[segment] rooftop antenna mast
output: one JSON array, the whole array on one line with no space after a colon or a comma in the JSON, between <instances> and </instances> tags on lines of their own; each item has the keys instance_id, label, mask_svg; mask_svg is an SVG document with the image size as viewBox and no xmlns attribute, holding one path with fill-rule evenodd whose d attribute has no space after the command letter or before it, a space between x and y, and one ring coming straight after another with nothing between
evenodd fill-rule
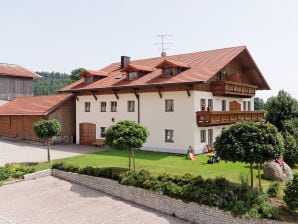
<instances>
[{"instance_id":1,"label":"rooftop antenna mast","mask_svg":"<svg viewBox=\"0 0 298 224\"><path fill-rule=\"evenodd\" d=\"M161 45L161 49L160 47L161 52L161 56L164 57L166 56L166 54L165 50L170 48L165 48L165 45L170 44L172 44L168 42L164 42L165 37L169 37L174 35L166 34L159 34L156 36L161 38L161 42L157 43L155 43Z\"/></svg>"}]
</instances>

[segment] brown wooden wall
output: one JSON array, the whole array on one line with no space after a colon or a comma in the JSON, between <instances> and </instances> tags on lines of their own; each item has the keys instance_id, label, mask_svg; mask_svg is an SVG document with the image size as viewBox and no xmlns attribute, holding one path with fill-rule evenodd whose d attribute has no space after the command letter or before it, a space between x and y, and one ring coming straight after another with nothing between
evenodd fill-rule
<instances>
[{"instance_id":1,"label":"brown wooden wall","mask_svg":"<svg viewBox=\"0 0 298 224\"><path fill-rule=\"evenodd\" d=\"M20 77L16 77L6 76L0 75L0 100L12 100L16 98L16 97L27 96L32 96L33 94L33 78Z\"/></svg>"}]
</instances>

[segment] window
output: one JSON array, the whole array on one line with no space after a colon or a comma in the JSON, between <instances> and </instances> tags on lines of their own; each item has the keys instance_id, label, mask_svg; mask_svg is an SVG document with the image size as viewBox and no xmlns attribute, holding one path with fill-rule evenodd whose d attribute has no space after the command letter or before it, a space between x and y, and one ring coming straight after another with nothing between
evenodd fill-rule
<instances>
[{"instance_id":1,"label":"window","mask_svg":"<svg viewBox=\"0 0 298 224\"><path fill-rule=\"evenodd\" d=\"M206 142L206 130L201 130L200 133L201 137L200 135L201 139L201 142Z\"/></svg>"},{"instance_id":2,"label":"window","mask_svg":"<svg viewBox=\"0 0 298 224\"><path fill-rule=\"evenodd\" d=\"M100 136L102 137L100 138L105 138L106 132L106 127L100 127L101 132Z\"/></svg>"},{"instance_id":3,"label":"window","mask_svg":"<svg viewBox=\"0 0 298 224\"><path fill-rule=\"evenodd\" d=\"M85 112L90 112L90 102L85 102Z\"/></svg>"},{"instance_id":4,"label":"window","mask_svg":"<svg viewBox=\"0 0 298 224\"><path fill-rule=\"evenodd\" d=\"M243 102L243 111L246 111L247 110L246 103L248 102L244 101Z\"/></svg>"},{"instance_id":5,"label":"window","mask_svg":"<svg viewBox=\"0 0 298 224\"><path fill-rule=\"evenodd\" d=\"M173 112L174 110L174 100L170 99L166 99L165 102L165 111L168 112Z\"/></svg>"},{"instance_id":6,"label":"window","mask_svg":"<svg viewBox=\"0 0 298 224\"><path fill-rule=\"evenodd\" d=\"M222 111L226 111L226 100L222 100Z\"/></svg>"},{"instance_id":7,"label":"window","mask_svg":"<svg viewBox=\"0 0 298 224\"><path fill-rule=\"evenodd\" d=\"M165 142L174 142L173 137L173 135L174 131L172 130L166 129L165 132Z\"/></svg>"},{"instance_id":8,"label":"window","mask_svg":"<svg viewBox=\"0 0 298 224\"><path fill-rule=\"evenodd\" d=\"M248 103L248 111L251 111L251 102L250 101L246 102Z\"/></svg>"},{"instance_id":9,"label":"window","mask_svg":"<svg viewBox=\"0 0 298 224\"><path fill-rule=\"evenodd\" d=\"M106 112L106 103L107 102L103 101L101 103L101 112Z\"/></svg>"},{"instance_id":10,"label":"window","mask_svg":"<svg viewBox=\"0 0 298 224\"><path fill-rule=\"evenodd\" d=\"M117 102L115 101L111 101L111 112L117 112Z\"/></svg>"},{"instance_id":11,"label":"window","mask_svg":"<svg viewBox=\"0 0 298 224\"><path fill-rule=\"evenodd\" d=\"M163 70L163 76L166 77L174 76L174 68L172 67L164 67Z\"/></svg>"},{"instance_id":12,"label":"window","mask_svg":"<svg viewBox=\"0 0 298 224\"><path fill-rule=\"evenodd\" d=\"M212 99L208 99L208 102L207 111L212 111L213 109L213 100Z\"/></svg>"},{"instance_id":13,"label":"window","mask_svg":"<svg viewBox=\"0 0 298 224\"><path fill-rule=\"evenodd\" d=\"M206 104L206 100L205 99L201 99L200 101L201 111L205 111Z\"/></svg>"},{"instance_id":14,"label":"window","mask_svg":"<svg viewBox=\"0 0 298 224\"><path fill-rule=\"evenodd\" d=\"M208 145L213 145L213 129L208 129Z\"/></svg>"},{"instance_id":15,"label":"window","mask_svg":"<svg viewBox=\"0 0 298 224\"><path fill-rule=\"evenodd\" d=\"M134 71L130 71L132 72L128 72L128 80L136 80L138 77L138 72Z\"/></svg>"},{"instance_id":16,"label":"window","mask_svg":"<svg viewBox=\"0 0 298 224\"><path fill-rule=\"evenodd\" d=\"M128 112L135 112L135 101L128 101Z\"/></svg>"},{"instance_id":17,"label":"window","mask_svg":"<svg viewBox=\"0 0 298 224\"><path fill-rule=\"evenodd\" d=\"M93 76L86 76L85 79L85 84L89 84L93 82Z\"/></svg>"}]
</instances>

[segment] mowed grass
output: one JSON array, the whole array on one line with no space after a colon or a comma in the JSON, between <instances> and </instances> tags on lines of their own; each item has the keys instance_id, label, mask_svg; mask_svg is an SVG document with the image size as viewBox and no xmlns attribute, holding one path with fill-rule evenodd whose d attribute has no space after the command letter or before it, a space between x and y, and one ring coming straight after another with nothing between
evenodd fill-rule
<instances>
[{"instance_id":1,"label":"mowed grass","mask_svg":"<svg viewBox=\"0 0 298 224\"><path fill-rule=\"evenodd\" d=\"M204 154L196 156L196 160L193 161L185 159L185 155L178 155L165 153L161 153L142 151L135 151L135 158L136 170L146 169L155 175L166 173L173 175L181 175L188 173L195 175L199 175L206 178L224 177L229 180L236 183L240 183L240 175L250 181L249 170L249 164L241 163L236 163L221 161L220 163L212 164L207 164L208 157ZM34 166L39 170L49 168L53 162L63 162L77 166L109 167L128 167L128 152L119 150L106 150L108 151L97 152L74 157L53 161L51 164L47 163L41 163ZM258 178L257 168L254 166L254 181L256 187L257 185ZM266 188L273 182L262 179L263 188ZM292 171L298 174L298 170L297 168ZM262 170L260 174L263 174Z\"/></svg>"}]
</instances>

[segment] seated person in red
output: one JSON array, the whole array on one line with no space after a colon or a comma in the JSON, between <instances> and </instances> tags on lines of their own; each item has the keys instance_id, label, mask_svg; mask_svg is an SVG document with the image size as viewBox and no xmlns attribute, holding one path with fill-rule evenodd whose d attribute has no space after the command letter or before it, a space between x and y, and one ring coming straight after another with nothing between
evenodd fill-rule
<instances>
[{"instance_id":1,"label":"seated person in red","mask_svg":"<svg viewBox=\"0 0 298 224\"><path fill-rule=\"evenodd\" d=\"M274 161L277 163L281 166L285 165L284 164L284 162L282 156L280 156Z\"/></svg>"}]
</instances>

